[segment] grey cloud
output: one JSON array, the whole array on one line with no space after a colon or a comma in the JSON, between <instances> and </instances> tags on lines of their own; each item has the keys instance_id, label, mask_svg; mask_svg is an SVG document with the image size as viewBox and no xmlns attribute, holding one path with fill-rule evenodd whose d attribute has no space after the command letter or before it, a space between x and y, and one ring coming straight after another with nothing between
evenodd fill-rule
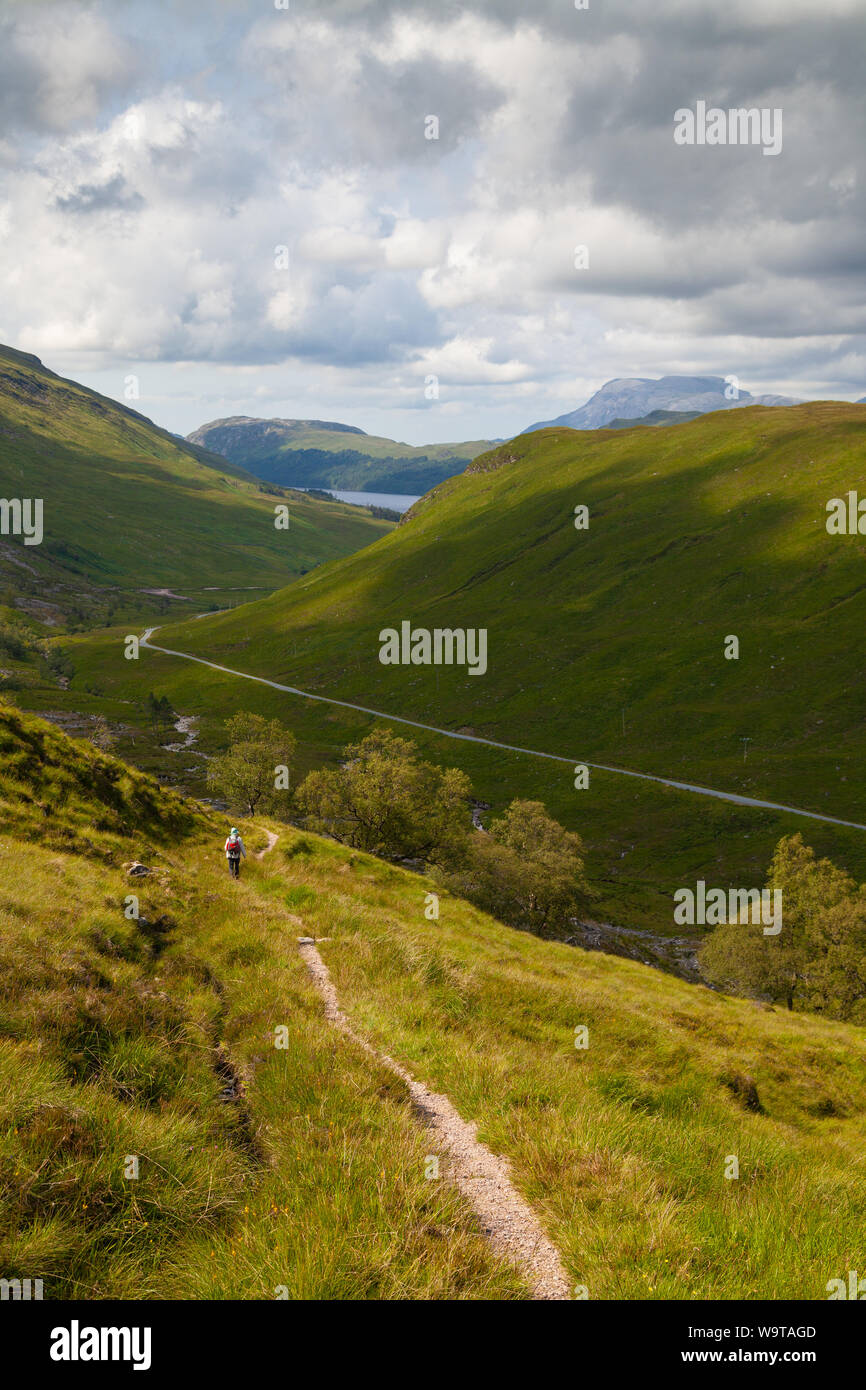
<instances>
[{"instance_id":1,"label":"grey cloud","mask_svg":"<svg viewBox=\"0 0 866 1390\"><path fill-rule=\"evenodd\" d=\"M787 14L767 1L591 0L589 11L575 11L572 0L292 0L290 13L275 12L269 0L139 0L132 6L96 1L48 8L68 18L60 50L69 57L66 86L57 87L56 48L41 55L16 11L0 20L0 119L30 132L38 168L49 166L53 132L87 129L93 140L70 176L62 164L47 202L50 221L31 229L24 195L18 261L33 247L34 275L18 317L29 325L81 322L75 285L50 286L36 264L40 246L50 247L59 216L138 209L136 259L116 260L115 219L94 217L88 285L106 352L120 339L152 361L191 360L248 365L297 359L313 381L335 366L359 384L409 371L420 355L456 339L488 340L487 359L530 362L540 391L557 381L667 372L737 372L753 386L799 396L796 379L850 381L865 350L862 153L866 123L861 71L863 16L839 15L833 0L810 12L792 0ZM776 159L753 147L683 148L673 144L673 111L702 98L712 105L783 107L784 148ZM113 116L143 95L159 109L170 89L220 110L211 120L173 113L182 137L128 156L99 143ZM322 231L344 249L331 260L298 266L305 294L281 331L271 321L272 247L312 242ZM605 212L606 245L591 248L592 274L574 275L563 257L543 239L550 221L574 213L577 243L581 210ZM382 245L402 221L435 224L430 285L423 265L387 259ZM534 89L518 63L501 71L496 44L525 31ZM550 399L515 409L518 421L555 415L578 402ZM450 27L482 19L477 48L454 49ZM540 230L537 248L500 229L520 215ZM71 18L92 25L92 43L76 45ZM424 117L439 116L439 141L424 140ZM547 72L567 82L563 103L548 90ZM499 387L465 391L482 409ZM734 339L742 362L713 361ZM162 267L160 218L171 231Z\"/></svg>"},{"instance_id":2,"label":"grey cloud","mask_svg":"<svg viewBox=\"0 0 866 1390\"><path fill-rule=\"evenodd\" d=\"M129 187L125 179L120 173L101 184L80 184L71 194L56 197L53 204L59 211L77 214L81 214L113 210L129 211L143 206L145 201L139 193Z\"/></svg>"},{"instance_id":3,"label":"grey cloud","mask_svg":"<svg viewBox=\"0 0 866 1390\"><path fill-rule=\"evenodd\" d=\"M89 6L62 4L48 0L42 5L16 5L0 16L0 134L68 132L97 118L104 105L130 89L138 66L133 51L125 39L112 33L107 21Z\"/></svg>"},{"instance_id":4,"label":"grey cloud","mask_svg":"<svg viewBox=\"0 0 866 1390\"><path fill-rule=\"evenodd\" d=\"M324 167L387 166L406 161L423 168L478 137L485 121L506 98L501 86L485 77L469 62L450 63L432 56L406 61L388 63L373 53L359 53L358 68L349 77L336 71L331 82L320 72L307 74L291 67L282 51L266 61L270 84L276 96L271 105L274 139L284 142L288 157L313 162ZM430 114L438 118L438 138L430 139L425 136L425 121Z\"/></svg>"},{"instance_id":5,"label":"grey cloud","mask_svg":"<svg viewBox=\"0 0 866 1390\"><path fill-rule=\"evenodd\" d=\"M412 349L438 345L442 340L442 331L434 315L421 299L414 284L408 276L367 280L350 288L344 283L322 287L315 301L315 308L304 316L298 325L283 333L275 332L270 335L271 356L285 355L338 366L357 366L405 362Z\"/></svg>"}]
</instances>

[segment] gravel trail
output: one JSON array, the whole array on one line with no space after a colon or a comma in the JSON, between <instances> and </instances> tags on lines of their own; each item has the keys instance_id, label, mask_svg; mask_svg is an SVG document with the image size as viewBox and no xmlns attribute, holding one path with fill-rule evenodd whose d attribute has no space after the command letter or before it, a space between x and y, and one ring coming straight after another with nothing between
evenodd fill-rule
<instances>
[{"instance_id":1,"label":"gravel trail","mask_svg":"<svg viewBox=\"0 0 866 1390\"><path fill-rule=\"evenodd\" d=\"M536 1216L511 1182L507 1160L491 1152L476 1136L476 1126L463 1120L447 1096L430 1091L388 1055L380 1052L355 1032L339 1005L337 994L326 966L311 938L300 938L299 949L323 999L327 1020L405 1081L420 1119L432 1130L446 1156L444 1177L454 1183L474 1208L483 1231L493 1247L520 1269L533 1291L534 1300L570 1301L571 1290L557 1251L543 1231Z\"/></svg>"}]
</instances>

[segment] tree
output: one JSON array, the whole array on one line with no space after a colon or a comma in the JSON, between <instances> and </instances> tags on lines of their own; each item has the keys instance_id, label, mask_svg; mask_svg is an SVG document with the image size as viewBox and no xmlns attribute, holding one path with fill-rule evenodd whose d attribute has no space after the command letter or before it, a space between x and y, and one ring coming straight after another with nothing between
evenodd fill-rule
<instances>
[{"instance_id":1,"label":"tree","mask_svg":"<svg viewBox=\"0 0 866 1390\"><path fill-rule=\"evenodd\" d=\"M471 838L465 862L445 877L448 886L507 923L542 936L556 936L567 932L569 919L584 908L593 895L586 878L581 837L560 825L539 801L513 800L501 818L492 822L488 835L480 831Z\"/></svg>"},{"instance_id":2,"label":"tree","mask_svg":"<svg viewBox=\"0 0 866 1390\"><path fill-rule=\"evenodd\" d=\"M387 857L412 857L431 863L444 863L459 857L468 838L470 821L468 810L471 788L467 776L458 769L444 769L418 759L416 745L383 729L344 750L345 762L339 769L311 771L299 789L296 801L310 829L323 831L356 848Z\"/></svg>"},{"instance_id":3,"label":"tree","mask_svg":"<svg viewBox=\"0 0 866 1390\"><path fill-rule=\"evenodd\" d=\"M779 841L768 876L768 888L782 890L782 930L777 936L764 936L761 925L735 922L718 926L705 941L700 952L701 967L708 980L729 992L765 998L841 1019L866 1020L866 890L828 859L818 859L799 833Z\"/></svg>"},{"instance_id":4,"label":"tree","mask_svg":"<svg viewBox=\"0 0 866 1390\"><path fill-rule=\"evenodd\" d=\"M225 726L229 741L227 751L211 759L207 774L208 785L222 792L229 801L243 805L251 816L258 810L273 810L286 801L286 788L280 786L280 769L289 768L295 751L296 741L293 735L282 727L277 720L266 721L261 715L240 712L227 720Z\"/></svg>"},{"instance_id":5,"label":"tree","mask_svg":"<svg viewBox=\"0 0 866 1390\"><path fill-rule=\"evenodd\" d=\"M153 733L157 735L161 728L169 728L173 724L175 712L167 696L157 696L151 691L147 697L145 704L146 712L150 720Z\"/></svg>"},{"instance_id":6,"label":"tree","mask_svg":"<svg viewBox=\"0 0 866 1390\"><path fill-rule=\"evenodd\" d=\"M840 1019L861 1023L866 1022L866 898L861 891L835 904L820 914L811 927L810 935L816 949L806 969L803 993L804 1007Z\"/></svg>"},{"instance_id":7,"label":"tree","mask_svg":"<svg viewBox=\"0 0 866 1390\"><path fill-rule=\"evenodd\" d=\"M699 947L699 959L702 972L707 981L728 993L783 1002L792 1010L798 982L802 979L804 961L801 949L787 928L783 917L783 929L779 936L766 937L760 924L727 922L716 927Z\"/></svg>"}]
</instances>

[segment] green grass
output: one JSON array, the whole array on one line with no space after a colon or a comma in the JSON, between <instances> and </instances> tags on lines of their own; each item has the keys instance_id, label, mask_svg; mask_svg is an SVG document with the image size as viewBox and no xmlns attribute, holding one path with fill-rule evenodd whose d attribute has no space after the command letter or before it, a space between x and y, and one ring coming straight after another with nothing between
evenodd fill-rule
<instances>
[{"instance_id":1,"label":"green grass","mask_svg":"<svg viewBox=\"0 0 866 1390\"><path fill-rule=\"evenodd\" d=\"M0 1269L6 1278L42 1278L47 1298L297 1298L372 1299L526 1298L527 1286L488 1247L457 1190L423 1176L432 1139L417 1122L404 1084L328 1023L295 944L301 929L315 933L353 1026L478 1123L480 1138L511 1161L513 1178L560 1249L570 1279L601 1299L825 1298L827 1281L859 1266L866 1205L866 1036L862 1030L720 996L622 960L581 952L515 932L444 892L436 923L423 915L431 881L318 837L275 825L281 839L265 861L247 860L240 883L229 880L221 853L226 821L51 727L0 704ZM241 823L250 850L264 846L266 822ZM761 1109L744 1108L742 1077L754 1082ZM136 858L152 873L132 880L123 868ZM123 915L131 891L140 898L138 921ZM588 1049L573 1046L578 1025L589 1027ZM739 1159L738 1179L723 1176L731 1154ZM139 1159L138 1179L125 1176L130 1155Z\"/></svg>"},{"instance_id":2,"label":"green grass","mask_svg":"<svg viewBox=\"0 0 866 1390\"><path fill-rule=\"evenodd\" d=\"M301 913L307 929L330 939L320 947L352 1024L430 1087L448 1094L463 1116L479 1121L479 1138L510 1159L515 1180L561 1251L570 1279L601 1299L823 1299L828 1280L859 1266L866 1209L866 1172L860 1158L866 1133L866 1037L862 1030L728 998L625 961L547 943L500 925L456 898L442 894L438 923L424 917L425 895L435 884L357 853L289 831L293 845L305 840L307 852L273 854L284 884L316 891ZM762 1111L746 1110L733 1090L738 1076L754 1080ZM589 1048L574 1048L577 1025L589 1027ZM731 1154L739 1160L739 1178L726 1180L725 1168Z\"/></svg>"},{"instance_id":3,"label":"green grass","mask_svg":"<svg viewBox=\"0 0 866 1390\"><path fill-rule=\"evenodd\" d=\"M7 498L27 496L43 499L45 536L41 545L25 546L19 538L1 542L10 563L0 602L18 606L35 617L78 626L97 626L109 621L133 622L170 612L195 613L211 607L229 607L282 586L324 561L336 558L384 534L390 527L365 511L277 490L268 493L257 480L223 459L171 435L137 413L51 372L35 358L0 346L0 429L4 438L0 466L0 493ZM289 530L275 529L274 506L281 501L290 505ZM169 589L183 596L180 600L147 596L143 589Z\"/></svg>"},{"instance_id":4,"label":"green grass","mask_svg":"<svg viewBox=\"0 0 866 1390\"><path fill-rule=\"evenodd\" d=\"M866 595L861 575L864 540L827 535L825 502L857 485L866 437L866 414L856 405L816 403L794 408L723 411L669 429L580 432L558 429L528 434L475 461L469 474L445 482L416 506L410 520L374 545L306 576L291 587L233 613L164 628L157 641L251 673L401 715L531 748L703 784L866 823L866 787L853 771L866 752L866 704L859 659ZM802 828L816 848L866 879L866 834L739 807L595 772L588 791L575 792L570 768L413 732L426 754L469 771L478 795L499 809L516 795L539 797L588 843L590 872L602 892L597 913L617 922L671 931L673 891L701 876L721 886L761 884L776 841ZM337 759L340 747L372 726L366 717L309 703L156 654L146 655L147 677L120 660L117 640L97 635L75 648L82 677L128 699L144 679L158 680L183 710L203 713L205 736L218 743L220 719L239 706L278 716L299 735L299 768ZM480 678L455 668L381 666L378 632L407 618L421 627L487 627L490 669ZM590 508L590 530L575 531L572 512L579 502ZM727 635L740 638L740 660L724 660Z\"/></svg>"},{"instance_id":5,"label":"green grass","mask_svg":"<svg viewBox=\"0 0 866 1390\"><path fill-rule=\"evenodd\" d=\"M297 926L284 902L259 889L263 869L251 861L240 884L229 881L221 851L225 824L112 760L0 705L0 861L5 869L0 890L0 1270L6 1278L42 1278L46 1298L274 1298L282 1288L293 1298L521 1298L526 1286L491 1252L461 1197L424 1177L429 1142L415 1121L405 1086L354 1046L337 1047L296 948ZM136 857L153 868L150 877L130 880L122 865ZM123 905L131 891L140 897L140 920L126 919ZM139 1177L126 1177L130 1155L139 1158ZM274 1046L278 1027L285 1027L285 1048Z\"/></svg>"}]
</instances>

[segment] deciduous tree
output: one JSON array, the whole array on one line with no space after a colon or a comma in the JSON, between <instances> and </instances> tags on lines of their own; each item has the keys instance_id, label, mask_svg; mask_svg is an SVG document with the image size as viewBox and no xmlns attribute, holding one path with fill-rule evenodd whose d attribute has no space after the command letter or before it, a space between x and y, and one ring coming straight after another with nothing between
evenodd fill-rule
<instances>
[{"instance_id":1,"label":"deciduous tree","mask_svg":"<svg viewBox=\"0 0 866 1390\"><path fill-rule=\"evenodd\" d=\"M339 769L311 771L297 792L297 803L310 829L323 831L356 848L388 857L410 857L437 864L450 861L460 854L469 834L470 782L459 769L442 769L418 758L416 745L385 730L373 733L343 751L346 761Z\"/></svg>"},{"instance_id":2,"label":"deciduous tree","mask_svg":"<svg viewBox=\"0 0 866 1390\"><path fill-rule=\"evenodd\" d=\"M730 922L717 927L704 942L699 955L705 978L729 992L760 997L845 1020L866 1021L866 890L828 859L818 859L799 833L779 841L768 876L768 888L782 891L782 931L776 936L765 936L760 925Z\"/></svg>"},{"instance_id":3,"label":"deciduous tree","mask_svg":"<svg viewBox=\"0 0 866 1390\"><path fill-rule=\"evenodd\" d=\"M296 744L295 737L275 720L266 721L262 715L240 712L227 720L225 725L229 741L227 750L211 760L208 769L208 785L221 792L229 801L243 806L248 814L276 809L282 804L288 806L288 791L276 790L277 770L280 766L290 767Z\"/></svg>"}]
</instances>

